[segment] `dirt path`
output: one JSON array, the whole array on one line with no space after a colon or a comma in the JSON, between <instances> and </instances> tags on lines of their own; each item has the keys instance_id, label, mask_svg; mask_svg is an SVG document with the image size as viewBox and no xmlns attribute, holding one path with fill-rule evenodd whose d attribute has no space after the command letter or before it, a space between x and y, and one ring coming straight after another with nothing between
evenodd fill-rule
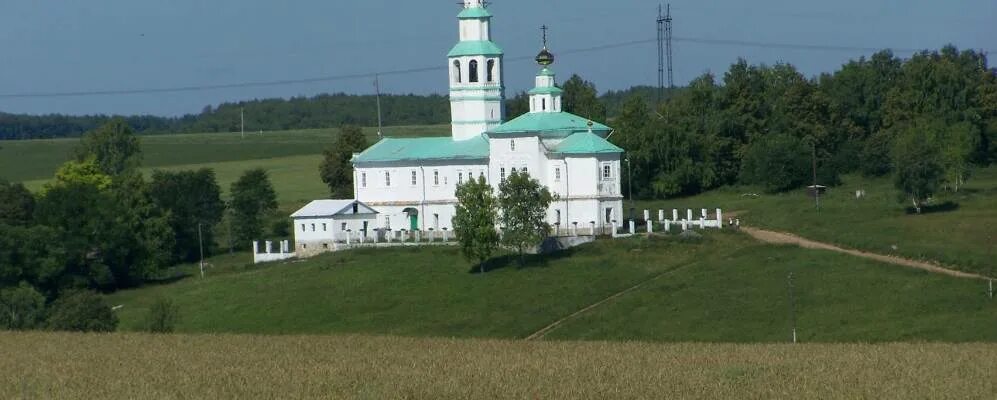
<instances>
[{"instance_id":1,"label":"dirt path","mask_svg":"<svg viewBox=\"0 0 997 400\"><path fill-rule=\"evenodd\" d=\"M830 244L809 240L792 234L747 227L740 228L757 240L768 243L777 244L790 244L809 249L827 250L902 266L920 269L935 273L943 274L955 277L986 280L990 278L984 276L945 268L933 263L908 259L900 257L879 254L843 248Z\"/></svg>"},{"instance_id":2,"label":"dirt path","mask_svg":"<svg viewBox=\"0 0 997 400\"><path fill-rule=\"evenodd\" d=\"M691 262L661 273L639 283L631 287L621 291L588 306L556 321L536 332L526 337L524 340L529 341L537 340L541 339L549 333L557 328L564 323L576 317L622 296L639 289L644 286L665 276L696 264L698 262Z\"/></svg>"}]
</instances>

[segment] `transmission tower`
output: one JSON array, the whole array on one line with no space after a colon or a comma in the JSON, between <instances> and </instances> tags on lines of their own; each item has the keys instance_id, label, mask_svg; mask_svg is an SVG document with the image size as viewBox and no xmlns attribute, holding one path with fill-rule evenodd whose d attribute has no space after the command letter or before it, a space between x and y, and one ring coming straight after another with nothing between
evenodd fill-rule
<instances>
[{"instance_id":1,"label":"transmission tower","mask_svg":"<svg viewBox=\"0 0 997 400\"><path fill-rule=\"evenodd\" d=\"M670 12L670 4L668 4L663 15L661 6L659 4L657 23L658 63L658 100L659 104L663 100L665 85L670 89L674 88L673 69L672 36L672 18ZM666 68L667 70L667 82L666 79Z\"/></svg>"}]
</instances>

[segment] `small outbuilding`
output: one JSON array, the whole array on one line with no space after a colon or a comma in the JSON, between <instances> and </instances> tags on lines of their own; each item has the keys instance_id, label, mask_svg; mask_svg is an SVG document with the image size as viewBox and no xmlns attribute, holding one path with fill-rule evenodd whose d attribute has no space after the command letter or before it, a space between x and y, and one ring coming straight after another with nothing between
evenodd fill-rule
<instances>
[{"instance_id":1,"label":"small outbuilding","mask_svg":"<svg viewBox=\"0 0 997 400\"><path fill-rule=\"evenodd\" d=\"M375 223L378 213L375 209L357 200L315 200L291 215L295 240L295 249L300 256L305 256L333 250L337 243L345 243L355 240L360 241L364 239L373 237L371 230Z\"/></svg>"}]
</instances>

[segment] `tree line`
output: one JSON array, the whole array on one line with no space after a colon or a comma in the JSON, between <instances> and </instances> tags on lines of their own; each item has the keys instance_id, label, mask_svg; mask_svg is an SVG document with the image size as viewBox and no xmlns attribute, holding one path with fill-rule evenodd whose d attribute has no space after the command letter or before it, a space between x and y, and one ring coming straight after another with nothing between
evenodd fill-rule
<instances>
[{"instance_id":1,"label":"tree line","mask_svg":"<svg viewBox=\"0 0 997 400\"><path fill-rule=\"evenodd\" d=\"M46 328L62 330L103 331L113 330L118 321L100 294L140 285L150 280L161 279L168 266L196 261L222 250L215 238L225 219L231 248L243 248L266 233L284 236L289 234L285 219L276 217L277 196L264 170L247 170L231 187L228 202L223 199L213 170L179 171L154 171L148 180L139 171L142 155L138 140L124 120L117 119L83 136L71 159L60 167L51 181L38 193L29 192L23 185L0 181L0 329L31 329ZM154 316L150 316L150 330L165 330L177 312L168 300L153 306Z\"/></svg>"},{"instance_id":2,"label":"tree line","mask_svg":"<svg viewBox=\"0 0 997 400\"><path fill-rule=\"evenodd\" d=\"M40 139L70 137L78 137L116 119L122 119L138 134L237 132L241 130L244 115L246 131L270 131L326 128L346 125L377 126L376 99L370 95L350 95L342 93L284 99L265 99L231 103L204 107L200 113L176 117L142 116L119 117L102 115L74 116L56 114L44 115L29 115L0 113L0 140ZM446 124L450 122L450 106L448 97L439 95L381 95L383 120L386 125L421 125ZM587 107L595 107L593 118L603 120L606 116L605 108L600 112L598 108L603 102L612 110L618 110L627 91L608 93L601 98L581 92L583 105L579 109L585 114L592 114ZM528 98L523 91L506 101L510 117L518 116L528 111ZM570 99L590 84L576 76L565 83L566 99ZM646 93L648 88L633 89Z\"/></svg>"},{"instance_id":3,"label":"tree line","mask_svg":"<svg viewBox=\"0 0 997 400\"><path fill-rule=\"evenodd\" d=\"M628 151L633 180L624 182L638 198L655 198L694 194L724 185L739 184L759 185L771 192L785 191L812 183L812 163L815 158L819 185L837 185L841 174L859 172L869 176L893 175L898 190L919 209L921 204L939 190L957 190L971 176L972 168L997 161L997 81L994 69L988 67L985 55L948 46L938 51L924 51L904 60L886 50L845 64L840 70L808 79L790 64L752 65L741 59L719 78L707 72L657 106L650 106L645 97L630 96L614 122L617 132L611 140Z\"/></svg>"}]
</instances>

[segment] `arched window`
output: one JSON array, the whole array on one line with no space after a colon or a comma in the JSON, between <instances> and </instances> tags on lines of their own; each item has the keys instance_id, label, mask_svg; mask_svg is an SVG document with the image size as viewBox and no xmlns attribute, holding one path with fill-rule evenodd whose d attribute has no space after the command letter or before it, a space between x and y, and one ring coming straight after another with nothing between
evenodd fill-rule
<instances>
[{"instance_id":1,"label":"arched window","mask_svg":"<svg viewBox=\"0 0 997 400\"><path fill-rule=\"evenodd\" d=\"M545 111L547 110L547 105L546 98L542 98L544 99L541 99L542 103L542 110Z\"/></svg>"},{"instance_id":2,"label":"arched window","mask_svg":"<svg viewBox=\"0 0 997 400\"><path fill-rule=\"evenodd\" d=\"M476 60L469 61L469 82L475 83L479 82L478 71L478 64Z\"/></svg>"},{"instance_id":3,"label":"arched window","mask_svg":"<svg viewBox=\"0 0 997 400\"><path fill-rule=\"evenodd\" d=\"M462 83L461 65L460 61L456 59L453 63L454 71L454 81L457 83Z\"/></svg>"},{"instance_id":4,"label":"arched window","mask_svg":"<svg viewBox=\"0 0 997 400\"><path fill-rule=\"evenodd\" d=\"M495 69L496 63L494 59L492 59L487 61L487 82L494 82L495 80Z\"/></svg>"}]
</instances>

